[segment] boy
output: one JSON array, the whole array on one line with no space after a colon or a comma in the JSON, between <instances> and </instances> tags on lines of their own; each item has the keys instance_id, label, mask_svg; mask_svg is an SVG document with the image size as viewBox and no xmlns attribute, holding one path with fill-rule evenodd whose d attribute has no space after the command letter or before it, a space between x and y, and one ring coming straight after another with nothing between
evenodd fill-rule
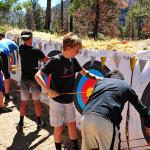
<instances>
[{"instance_id":1,"label":"boy","mask_svg":"<svg viewBox=\"0 0 150 150\"><path fill-rule=\"evenodd\" d=\"M39 60L45 63L49 58L46 56L44 54L40 49L37 49L32 46L32 32L28 31L23 31L21 34L21 39L23 40L24 44L20 45L19 50L19 52L21 60L21 73L22 71L21 78L21 99L22 99L20 107L20 121L17 127L17 129L21 130L22 131L24 123L23 124L24 117L26 110L27 101L29 97L30 89L31 87L32 94L32 98L34 101L35 111L37 119L37 129L41 129L42 128L41 111L41 106L40 97L41 89L37 83L34 78L35 73L38 71L38 62Z\"/></svg>"},{"instance_id":2,"label":"boy","mask_svg":"<svg viewBox=\"0 0 150 150\"><path fill-rule=\"evenodd\" d=\"M57 150L61 150L62 135L63 129L63 123L66 122L68 127L69 132L69 136L73 144L73 148L72 149L78 150L77 137L77 131L75 119L75 110L73 104L73 94L66 94L68 93L72 93L74 88L75 80L75 73L79 71L82 75L86 75L86 76L95 80L100 80L101 78L90 73L86 70L80 66L75 56L79 54L82 47L82 43L80 39L75 35L73 33L69 33L64 36L63 41L63 50L62 54L55 56L40 70L36 73L35 78L39 84L48 94L53 100L50 101L50 121L52 126L54 126L54 135L55 145ZM51 79L50 90L44 81L42 77L45 73L47 75L51 74Z\"/></svg>"},{"instance_id":3,"label":"boy","mask_svg":"<svg viewBox=\"0 0 150 150\"><path fill-rule=\"evenodd\" d=\"M122 119L121 113L123 109L126 102L129 101L135 108L139 113L144 120L143 120L145 124L149 129L150 125L150 107L147 107L142 104L134 90L124 81L124 77L122 73L117 70L116 70L109 72L106 76L106 78L101 81L97 82L94 87L93 92L88 101L83 111L81 122L82 144L82 150L119 150L120 148L120 132L119 134L120 123Z\"/></svg>"},{"instance_id":4,"label":"boy","mask_svg":"<svg viewBox=\"0 0 150 150\"><path fill-rule=\"evenodd\" d=\"M3 65L2 67L2 71L4 75L4 85L5 89L4 87L5 91L5 103L7 104L10 100L10 93L9 95L10 91L10 67L9 62L10 64L9 59L9 58L6 54L2 53L1 52L1 57ZM5 35L4 33L0 33L0 41L2 41Z\"/></svg>"}]
</instances>

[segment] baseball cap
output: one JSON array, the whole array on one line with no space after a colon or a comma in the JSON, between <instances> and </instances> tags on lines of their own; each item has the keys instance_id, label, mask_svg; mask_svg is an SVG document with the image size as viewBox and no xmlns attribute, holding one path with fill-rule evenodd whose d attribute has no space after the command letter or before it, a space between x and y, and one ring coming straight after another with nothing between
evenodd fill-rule
<instances>
[{"instance_id":1,"label":"baseball cap","mask_svg":"<svg viewBox=\"0 0 150 150\"><path fill-rule=\"evenodd\" d=\"M0 37L1 35L3 38L4 34L5 33L0 33Z\"/></svg>"},{"instance_id":2,"label":"baseball cap","mask_svg":"<svg viewBox=\"0 0 150 150\"><path fill-rule=\"evenodd\" d=\"M21 36L22 39L25 40L23 39L28 39L32 37L32 32L30 31L22 31Z\"/></svg>"}]
</instances>

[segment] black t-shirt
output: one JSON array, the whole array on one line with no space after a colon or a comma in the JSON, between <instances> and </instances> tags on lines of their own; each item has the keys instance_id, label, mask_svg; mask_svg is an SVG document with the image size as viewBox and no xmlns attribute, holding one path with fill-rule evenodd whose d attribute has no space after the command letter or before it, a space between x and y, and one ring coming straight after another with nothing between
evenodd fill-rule
<instances>
[{"instance_id":1,"label":"black t-shirt","mask_svg":"<svg viewBox=\"0 0 150 150\"><path fill-rule=\"evenodd\" d=\"M34 80L34 76L38 70L38 61L45 58L45 56L43 52L39 49L34 48L33 46L21 45L19 48L19 52L21 60L21 64L22 76L20 76L24 79L30 80Z\"/></svg>"},{"instance_id":2,"label":"black t-shirt","mask_svg":"<svg viewBox=\"0 0 150 150\"><path fill-rule=\"evenodd\" d=\"M47 75L51 74L51 77L50 88L58 92L59 93L66 93L73 92L74 90L75 78L75 74L76 72L80 72L82 69L82 68L76 59L77 58L71 58L69 59L65 58L62 54L60 55L55 56L50 60L49 60L47 64L42 68L42 72ZM53 99L56 101L60 103L71 103L73 100L73 95L62 95L55 98Z\"/></svg>"},{"instance_id":3,"label":"black t-shirt","mask_svg":"<svg viewBox=\"0 0 150 150\"><path fill-rule=\"evenodd\" d=\"M128 101L131 103L142 116L146 116L147 114L147 109L141 102L135 92L128 84L123 81L118 79L106 78L96 83L93 94L90 96L89 101L85 107L83 113L83 114L87 114L93 112L97 113L110 119L115 125L119 126L120 123L122 119L121 113L123 109L125 103Z\"/></svg>"}]
</instances>

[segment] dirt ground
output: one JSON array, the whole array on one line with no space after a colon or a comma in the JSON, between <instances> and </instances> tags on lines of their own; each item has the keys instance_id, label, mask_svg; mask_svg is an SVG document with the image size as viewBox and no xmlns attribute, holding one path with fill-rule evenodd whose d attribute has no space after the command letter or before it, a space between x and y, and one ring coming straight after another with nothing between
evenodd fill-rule
<instances>
[{"instance_id":1,"label":"dirt ground","mask_svg":"<svg viewBox=\"0 0 150 150\"><path fill-rule=\"evenodd\" d=\"M7 107L7 112L3 113L0 114L0 150L55 150L54 140L53 133L53 129L49 124L49 108L47 105L43 104L42 105L43 117L44 127L42 130L38 131L36 129L36 121L32 100L29 100L27 110L27 114L24 120L25 124L25 126L23 130L23 133L17 132L16 127L19 120L19 115L20 95L19 88L16 83L15 81L11 81L11 96L13 97L12 101L10 101ZM69 139L68 136L67 128L65 127L63 135L63 149L66 150L71 150L71 144ZM80 130L79 133L79 145L81 145L81 139Z\"/></svg>"}]
</instances>

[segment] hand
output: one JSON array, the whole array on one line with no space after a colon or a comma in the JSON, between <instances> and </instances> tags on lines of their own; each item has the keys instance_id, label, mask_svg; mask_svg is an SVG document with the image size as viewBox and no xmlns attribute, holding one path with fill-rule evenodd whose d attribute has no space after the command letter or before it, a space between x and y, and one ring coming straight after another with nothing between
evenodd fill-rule
<instances>
[{"instance_id":1,"label":"hand","mask_svg":"<svg viewBox=\"0 0 150 150\"><path fill-rule=\"evenodd\" d=\"M98 77L97 75L96 80L97 82L103 80L103 77Z\"/></svg>"},{"instance_id":2,"label":"hand","mask_svg":"<svg viewBox=\"0 0 150 150\"><path fill-rule=\"evenodd\" d=\"M53 90L48 90L47 92L49 97L52 98L54 98L60 95L59 93Z\"/></svg>"}]
</instances>

